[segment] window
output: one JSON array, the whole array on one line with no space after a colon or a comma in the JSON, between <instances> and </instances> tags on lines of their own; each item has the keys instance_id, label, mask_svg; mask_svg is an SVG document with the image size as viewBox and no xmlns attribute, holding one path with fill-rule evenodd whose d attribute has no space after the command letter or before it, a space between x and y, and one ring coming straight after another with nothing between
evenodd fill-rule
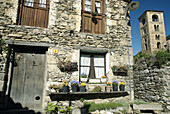
<instances>
[{"instance_id":1,"label":"window","mask_svg":"<svg viewBox=\"0 0 170 114\"><path fill-rule=\"evenodd\" d=\"M105 32L105 21L104 6L104 0L82 0L82 19L81 28L81 32L93 33L98 34L104 34Z\"/></svg>"},{"instance_id":2,"label":"window","mask_svg":"<svg viewBox=\"0 0 170 114\"><path fill-rule=\"evenodd\" d=\"M96 54L82 53L81 55L80 70L80 74L85 73L89 76L87 77L92 79L97 78L102 78L100 77L106 74L105 72L106 72L105 68L106 70L105 65L105 55L103 54Z\"/></svg>"},{"instance_id":3,"label":"window","mask_svg":"<svg viewBox=\"0 0 170 114\"><path fill-rule=\"evenodd\" d=\"M143 28L143 35L147 34L146 33L146 28Z\"/></svg>"},{"instance_id":4,"label":"window","mask_svg":"<svg viewBox=\"0 0 170 114\"><path fill-rule=\"evenodd\" d=\"M153 15L152 18L153 23L154 22L158 22L158 16L157 15Z\"/></svg>"},{"instance_id":5,"label":"window","mask_svg":"<svg viewBox=\"0 0 170 114\"><path fill-rule=\"evenodd\" d=\"M49 12L50 0L20 0L19 5L20 3L19 7L18 22L19 25L22 25L33 26L40 27L47 27L48 25L48 18Z\"/></svg>"},{"instance_id":6,"label":"window","mask_svg":"<svg viewBox=\"0 0 170 114\"><path fill-rule=\"evenodd\" d=\"M155 39L158 40L160 39L160 35L155 35Z\"/></svg>"},{"instance_id":7,"label":"window","mask_svg":"<svg viewBox=\"0 0 170 114\"><path fill-rule=\"evenodd\" d=\"M159 41L157 44L157 48L159 49L161 44L160 43Z\"/></svg>"},{"instance_id":8,"label":"window","mask_svg":"<svg viewBox=\"0 0 170 114\"><path fill-rule=\"evenodd\" d=\"M155 31L159 31L159 25L154 25L154 27Z\"/></svg>"},{"instance_id":9,"label":"window","mask_svg":"<svg viewBox=\"0 0 170 114\"><path fill-rule=\"evenodd\" d=\"M142 21L143 26L144 25L146 24L146 20L144 18Z\"/></svg>"}]
</instances>

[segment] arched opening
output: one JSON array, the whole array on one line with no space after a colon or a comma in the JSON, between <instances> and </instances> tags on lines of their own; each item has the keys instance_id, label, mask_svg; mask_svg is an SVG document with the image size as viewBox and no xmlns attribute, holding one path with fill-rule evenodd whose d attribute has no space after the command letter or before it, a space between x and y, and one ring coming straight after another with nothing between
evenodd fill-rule
<instances>
[{"instance_id":1,"label":"arched opening","mask_svg":"<svg viewBox=\"0 0 170 114\"><path fill-rule=\"evenodd\" d=\"M144 25L146 24L146 20L144 18L142 21L143 26Z\"/></svg>"},{"instance_id":2,"label":"arched opening","mask_svg":"<svg viewBox=\"0 0 170 114\"><path fill-rule=\"evenodd\" d=\"M153 23L154 22L158 22L158 16L157 15L153 15L152 18Z\"/></svg>"},{"instance_id":3,"label":"arched opening","mask_svg":"<svg viewBox=\"0 0 170 114\"><path fill-rule=\"evenodd\" d=\"M161 46L160 42L157 43L157 48L159 49Z\"/></svg>"}]
</instances>

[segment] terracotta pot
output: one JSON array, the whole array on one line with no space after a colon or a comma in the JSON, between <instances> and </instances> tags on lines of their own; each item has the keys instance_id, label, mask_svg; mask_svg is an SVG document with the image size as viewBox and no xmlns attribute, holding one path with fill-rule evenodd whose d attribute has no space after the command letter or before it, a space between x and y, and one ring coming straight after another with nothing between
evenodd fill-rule
<instances>
[{"instance_id":1,"label":"terracotta pot","mask_svg":"<svg viewBox=\"0 0 170 114\"><path fill-rule=\"evenodd\" d=\"M106 86L106 92L111 92L111 86Z\"/></svg>"}]
</instances>

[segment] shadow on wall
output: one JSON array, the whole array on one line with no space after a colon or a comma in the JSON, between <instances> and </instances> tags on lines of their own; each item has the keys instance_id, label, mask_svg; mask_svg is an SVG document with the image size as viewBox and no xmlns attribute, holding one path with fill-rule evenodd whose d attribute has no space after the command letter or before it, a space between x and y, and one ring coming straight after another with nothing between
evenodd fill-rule
<instances>
[{"instance_id":1,"label":"shadow on wall","mask_svg":"<svg viewBox=\"0 0 170 114\"><path fill-rule=\"evenodd\" d=\"M8 98L8 96L5 96L5 99L8 99L7 107L5 109L1 110L0 109L0 114L41 114L41 112L37 112L33 110L30 110L26 107L21 107L23 106L19 103L15 103L12 98Z\"/></svg>"}]
</instances>

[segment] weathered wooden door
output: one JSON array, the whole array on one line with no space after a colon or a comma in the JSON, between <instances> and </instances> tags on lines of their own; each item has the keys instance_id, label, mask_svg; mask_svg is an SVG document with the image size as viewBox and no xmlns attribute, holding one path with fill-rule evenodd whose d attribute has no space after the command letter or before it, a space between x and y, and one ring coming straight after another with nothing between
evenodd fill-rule
<instances>
[{"instance_id":1,"label":"weathered wooden door","mask_svg":"<svg viewBox=\"0 0 170 114\"><path fill-rule=\"evenodd\" d=\"M30 48L28 47L20 47L18 48L14 48L14 55L13 68L13 72L11 78L10 90L9 95L8 109L18 109L27 107L29 109L40 109L42 108L43 92L44 88L45 70L45 57L46 59L45 53L46 49L43 49L35 47Z\"/></svg>"},{"instance_id":2,"label":"weathered wooden door","mask_svg":"<svg viewBox=\"0 0 170 114\"><path fill-rule=\"evenodd\" d=\"M20 0L19 7L19 13L18 24L21 25L33 26L42 27L46 27L47 29L48 24L49 12L50 0Z\"/></svg>"}]
</instances>

